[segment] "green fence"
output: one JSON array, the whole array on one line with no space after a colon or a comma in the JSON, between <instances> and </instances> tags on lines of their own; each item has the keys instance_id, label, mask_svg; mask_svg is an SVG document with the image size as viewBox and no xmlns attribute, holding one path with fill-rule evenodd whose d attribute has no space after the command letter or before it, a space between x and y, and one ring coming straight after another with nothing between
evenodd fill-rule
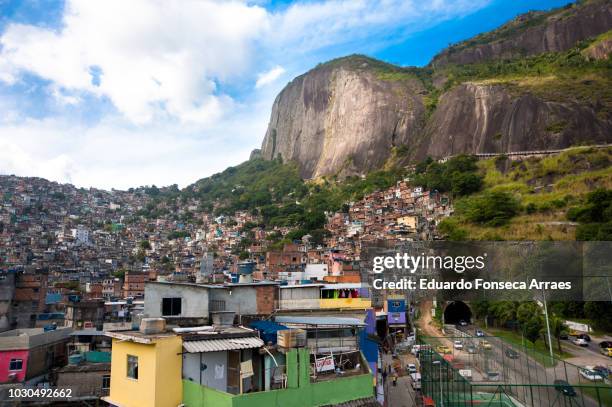
<instances>
[{"instance_id":1,"label":"green fence","mask_svg":"<svg viewBox=\"0 0 612 407\"><path fill-rule=\"evenodd\" d=\"M547 361L528 347L509 344L497 337L422 337L418 340L422 350L418 352L421 374L422 395L432 398L437 406L464 406L468 405L495 406L570 406L597 407L612 406L612 388L609 384L609 377L599 376L595 381L590 380L588 374L584 374L584 368L546 355ZM460 341L461 345L456 350L454 341Z\"/></svg>"}]
</instances>

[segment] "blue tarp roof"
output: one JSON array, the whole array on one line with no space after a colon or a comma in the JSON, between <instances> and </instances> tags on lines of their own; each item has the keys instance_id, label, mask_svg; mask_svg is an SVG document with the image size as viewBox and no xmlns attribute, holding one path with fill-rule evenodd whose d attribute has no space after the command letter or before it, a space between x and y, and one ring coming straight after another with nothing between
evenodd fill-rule
<instances>
[{"instance_id":1,"label":"blue tarp roof","mask_svg":"<svg viewBox=\"0 0 612 407\"><path fill-rule=\"evenodd\" d=\"M289 328L285 326L272 321L254 321L250 323L250 327L259 331L260 331L262 340L266 343L272 342L273 344L277 344L277 332L281 330L285 330Z\"/></svg>"}]
</instances>

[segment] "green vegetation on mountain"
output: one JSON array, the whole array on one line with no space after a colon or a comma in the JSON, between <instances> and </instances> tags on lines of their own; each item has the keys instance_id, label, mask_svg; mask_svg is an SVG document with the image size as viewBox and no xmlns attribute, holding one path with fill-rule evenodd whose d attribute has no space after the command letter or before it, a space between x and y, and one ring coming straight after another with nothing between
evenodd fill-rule
<instances>
[{"instance_id":1,"label":"green vegetation on mountain","mask_svg":"<svg viewBox=\"0 0 612 407\"><path fill-rule=\"evenodd\" d=\"M587 40L581 42L575 47L565 52L559 53L548 53L527 57L508 60L497 60L480 63L461 65L450 65L439 70L437 74L443 74L447 79L444 85L444 89L449 89L458 84L468 82L475 82L503 86L514 94L519 94L531 93L544 99L562 102L570 100L575 100L583 102L598 102L609 114L612 103L612 63L610 59L596 60L590 59L581 52L596 40Z\"/></svg>"},{"instance_id":2,"label":"green vegetation on mountain","mask_svg":"<svg viewBox=\"0 0 612 407\"><path fill-rule=\"evenodd\" d=\"M612 240L610 232L612 173L612 148L578 147L549 157L512 160L502 156L478 162L479 172L483 177L483 187L481 191L455 201L456 210L454 215L441 223L440 230L453 240Z\"/></svg>"}]
</instances>

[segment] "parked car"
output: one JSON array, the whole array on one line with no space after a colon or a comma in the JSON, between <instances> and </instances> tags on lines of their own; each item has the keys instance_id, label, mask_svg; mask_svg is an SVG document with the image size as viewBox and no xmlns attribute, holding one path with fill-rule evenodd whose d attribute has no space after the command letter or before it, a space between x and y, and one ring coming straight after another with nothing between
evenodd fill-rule
<instances>
[{"instance_id":1,"label":"parked car","mask_svg":"<svg viewBox=\"0 0 612 407\"><path fill-rule=\"evenodd\" d=\"M490 381L496 381L494 382L500 381L501 377L501 376L500 372L493 371L489 371L488 373L487 371L487 379Z\"/></svg>"},{"instance_id":2,"label":"parked car","mask_svg":"<svg viewBox=\"0 0 612 407\"><path fill-rule=\"evenodd\" d=\"M492 349L492 345L486 340L482 340L480 343L480 346L484 349L488 350Z\"/></svg>"},{"instance_id":3,"label":"parked car","mask_svg":"<svg viewBox=\"0 0 612 407\"><path fill-rule=\"evenodd\" d=\"M569 338L569 336L567 332L562 332L559 337L560 339L564 340L568 340Z\"/></svg>"},{"instance_id":4,"label":"parked car","mask_svg":"<svg viewBox=\"0 0 612 407\"><path fill-rule=\"evenodd\" d=\"M604 356L612 357L612 347L608 348L601 348L600 350L601 354L606 355Z\"/></svg>"},{"instance_id":5,"label":"parked car","mask_svg":"<svg viewBox=\"0 0 612 407\"><path fill-rule=\"evenodd\" d=\"M454 349L461 350L463 349L463 345L462 341L458 340L455 340L453 344Z\"/></svg>"},{"instance_id":6,"label":"parked car","mask_svg":"<svg viewBox=\"0 0 612 407\"><path fill-rule=\"evenodd\" d=\"M571 397L575 397L577 393L576 392L575 390L567 381L563 380L555 380L554 383L555 390L562 393L564 396Z\"/></svg>"},{"instance_id":7,"label":"parked car","mask_svg":"<svg viewBox=\"0 0 612 407\"><path fill-rule=\"evenodd\" d=\"M436 347L436 351L439 353L443 354L447 354L452 353L451 349L447 346L443 345L440 345Z\"/></svg>"},{"instance_id":8,"label":"parked car","mask_svg":"<svg viewBox=\"0 0 612 407\"><path fill-rule=\"evenodd\" d=\"M578 335L577 338L580 338L586 340L588 342L592 341L591 340L591 337L588 335L583 333L583 334Z\"/></svg>"},{"instance_id":9,"label":"parked car","mask_svg":"<svg viewBox=\"0 0 612 407\"><path fill-rule=\"evenodd\" d=\"M409 364L406 366L406 370L410 375L416 373L417 373L417 369L415 364Z\"/></svg>"},{"instance_id":10,"label":"parked car","mask_svg":"<svg viewBox=\"0 0 612 407\"><path fill-rule=\"evenodd\" d=\"M513 349L509 348L505 350L505 354L508 358L513 359L518 359L520 354Z\"/></svg>"},{"instance_id":11,"label":"parked car","mask_svg":"<svg viewBox=\"0 0 612 407\"><path fill-rule=\"evenodd\" d=\"M472 346L471 344L466 347L466 351L470 354L474 354L477 353L477 349L473 344Z\"/></svg>"},{"instance_id":12,"label":"parked car","mask_svg":"<svg viewBox=\"0 0 612 407\"><path fill-rule=\"evenodd\" d=\"M602 378L604 379L608 378L608 377L611 373L610 369L606 368L608 367L600 366L594 366L593 369L596 372L601 375Z\"/></svg>"},{"instance_id":13,"label":"parked car","mask_svg":"<svg viewBox=\"0 0 612 407\"><path fill-rule=\"evenodd\" d=\"M598 372L594 370L595 369L591 366L587 366L585 367L580 369L579 372L581 376L590 381L603 381L604 377Z\"/></svg>"},{"instance_id":14,"label":"parked car","mask_svg":"<svg viewBox=\"0 0 612 407\"><path fill-rule=\"evenodd\" d=\"M464 320L460 320L459 323L460 326L466 326L469 324Z\"/></svg>"},{"instance_id":15,"label":"parked car","mask_svg":"<svg viewBox=\"0 0 612 407\"><path fill-rule=\"evenodd\" d=\"M588 345L588 343L585 339L577 337L571 342L578 346L585 347L589 346Z\"/></svg>"},{"instance_id":16,"label":"parked car","mask_svg":"<svg viewBox=\"0 0 612 407\"><path fill-rule=\"evenodd\" d=\"M483 331L479 329L476 329L475 332L475 336L478 337L484 337L485 335Z\"/></svg>"}]
</instances>

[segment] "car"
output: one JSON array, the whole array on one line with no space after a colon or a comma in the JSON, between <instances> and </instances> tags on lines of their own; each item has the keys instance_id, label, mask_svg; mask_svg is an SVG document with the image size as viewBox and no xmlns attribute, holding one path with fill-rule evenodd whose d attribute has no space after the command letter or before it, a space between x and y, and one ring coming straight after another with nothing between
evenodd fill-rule
<instances>
[{"instance_id":1,"label":"car","mask_svg":"<svg viewBox=\"0 0 612 407\"><path fill-rule=\"evenodd\" d=\"M569 338L569 336L567 332L562 332L559 337L559 339L564 340L568 340Z\"/></svg>"},{"instance_id":2,"label":"car","mask_svg":"<svg viewBox=\"0 0 612 407\"><path fill-rule=\"evenodd\" d=\"M595 369L591 366L587 366L585 367L580 369L579 372L581 376L590 381L603 381L604 377L598 372L594 370Z\"/></svg>"},{"instance_id":3,"label":"car","mask_svg":"<svg viewBox=\"0 0 612 407\"><path fill-rule=\"evenodd\" d=\"M601 375L602 378L604 379L608 378L608 377L611 373L610 369L606 368L608 367L600 366L594 366L593 369L596 372Z\"/></svg>"},{"instance_id":4,"label":"car","mask_svg":"<svg viewBox=\"0 0 612 407\"><path fill-rule=\"evenodd\" d=\"M411 363L406 366L406 370L410 375L418 372L417 371L416 365Z\"/></svg>"},{"instance_id":5,"label":"car","mask_svg":"<svg viewBox=\"0 0 612 407\"><path fill-rule=\"evenodd\" d=\"M460 326L466 326L469 324L464 320L460 320L459 323Z\"/></svg>"},{"instance_id":6,"label":"car","mask_svg":"<svg viewBox=\"0 0 612 407\"><path fill-rule=\"evenodd\" d=\"M602 348L612 348L612 341L603 341L599 343L599 347Z\"/></svg>"},{"instance_id":7,"label":"car","mask_svg":"<svg viewBox=\"0 0 612 407\"><path fill-rule=\"evenodd\" d=\"M440 345L436 347L436 351L441 354L448 354L452 353L451 349L447 346L443 345Z\"/></svg>"},{"instance_id":8,"label":"car","mask_svg":"<svg viewBox=\"0 0 612 407\"><path fill-rule=\"evenodd\" d=\"M473 345L468 345L466 348L466 350L469 354L473 354L477 353L477 348Z\"/></svg>"},{"instance_id":9,"label":"car","mask_svg":"<svg viewBox=\"0 0 612 407\"><path fill-rule=\"evenodd\" d=\"M475 336L478 337L484 337L485 335L483 331L479 329L476 329L475 332Z\"/></svg>"},{"instance_id":10,"label":"car","mask_svg":"<svg viewBox=\"0 0 612 407\"><path fill-rule=\"evenodd\" d=\"M480 343L480 345L483 349L488 350L492 349L492 345L487 341L486 340L482 340Z\"/></svg>"},{"instance_id":11,"label":"car","mask_svg":"<svg viewBox=\"0 0 612 407\"><path fill-rule=\"evenodd\" d=\"M612 347L608 348L601 348L600 350L601 354L606 355L604 356L612 357Z\"/></svg>"},{"instance_id":12,"label":"car","mask_svg":"<svg viewBox=\"0 0 612 407\"><path fill-rule=\"evenodd\" d=\"M589 335L582 333L584 334L577 335L577 338L580 338L586 340L588 342L592 341L591 340L591 337Z\"/></svg>"},{"instance_id":13,"label":"car","mask_svg":"<svg viewBox=\"0 0 612 407\"><path fill-rule=\"evenodd\" d=\"M586 347L588 346L588 342L584 339L583 338L579 338L577 337L571 342L577 346Z\"/></svg>"},{"instance_id":14,"label":"car","mask_svg":"<svg viewBox=\"0 0 612 407\"><path fill-rule=\"evenodd\" d=\"M488 373L487 371L487 379L490 381L496 381L494 382L500 381L501 377L501 376L500 372L493 371L489 371Z\"/></svg>"},{"instance_id":15,"label":"car","mask_svg":"<svg viewBox=\"0 0 612 407\"><path fill-rule=\"evenodd\" d=\"M457 340L453 342L453 345L454 349L461 350L463 349L463 345L462 341L458 340Z\"/></svg>"},{"instance_id":16,"label":"car","mask_svg":"<svg viewBox=\"0 0 612 407\"><path fill-rule=\"evenodd\" d=\"M505 354L508 358L513 359L519 359L519 353L514 350L514 349L509 348L505 350Z\"/></svg>"},{"instance_id":17,"label":"car","mask_svg":"<svg viewBox=\"0 0 612 407\"><path fill-rule=\"evenodd\" d=\"M563 394L564 396L569 397L575 397L577 393L576 392L575 390L567 381L558 379L554 381L554 384L555 390Z\"/></svg>"}]
</instances>

